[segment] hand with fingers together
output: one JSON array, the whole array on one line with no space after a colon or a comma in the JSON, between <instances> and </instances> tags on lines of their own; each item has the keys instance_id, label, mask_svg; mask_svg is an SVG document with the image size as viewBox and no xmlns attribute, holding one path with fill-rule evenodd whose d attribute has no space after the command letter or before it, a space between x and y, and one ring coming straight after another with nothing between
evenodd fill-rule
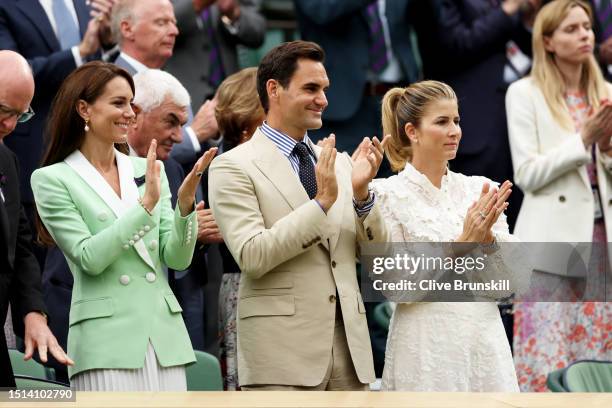
<instances>
[{"instance_id":1,"label":"hand with fingers together","mask_svg":"<svg viewBox=\"0 0 612 408\"><path fill-rule=\"evenodd\" d=\"M195 198L195 193L203 173L215 157L217 152L217 147L214 147L207 150L198 160L190 172L186 176L179 188L177 195L179 208L182 216L185 216L192 212L194 208Z\"/></svg>"},{"instance_id":2,"label":"hand with fingers together","mask_svg":"<svg viewBox=\"0 0 612 408\"><path fill-rule=\"evenodd\" d=\"M205 205L204 201L200 201L196 206L198 226L198 241L203 244L223 243L223 238L212 213L212 209L204 209Z\"/></svg>"},{"instance_id":3,"label":"hand with fingers together","mask_svg":"<svg viewBox=\"0 0 612 408\"><path fill-rule=\"evenodd\" d=\"M390 138L390 134L384 137L382 142L376 137L370 138L365 137L352 156L353 165L352 174L352 183L354 198L359 201L363 201L367 199L369 194L368 189L369 184L376 175L384 157L384 147Z\"/></svg>"},{"instance_id":4,"label":"hand with fingers together","mask_svg":"<svg viewBox=\"0 0 612 408\"><path fill-rule=\"evenodd\" d=\"M24 317L25 334L24 338L25 348L24 360L30 360L37 350L41 361L45 364L48 360L47 356L49 352L59 363L66 365L74 365L74 361L69 357L58 343L55 337L50 330L47 324L46 318L40 312L30 312Z\"/></svg>"},{"instance_id":5,"label":"hand with fingers together","mask_svg":"<svg viewBox=\"0 0 612 408\"><path fill-rule=\"evenodd\" d=\"M600 151L607 153L612 153L608 151L610 146L610 138L612 134L612 103L608 100L603 100L597 111L593 112L583 125L581 134L585 148L589 148L592 144L596 143L599 145Z\"/></svg>"},{"instance_id":6,"label":"hand with fingers together","mask_svg":"<svg viewBox=\"0 0 612 408\"><path fill-rule=\"evenodd\" d=\"M328 138L325 139L321 146L323 149L315 167L315 172L317 187L317 193L314 199L318 202L326 213L336 201L338 194L338 186L335 171L335 163L337 151L335 147L335 135L331 134Z\"/></svg>"},{"instance_id":7,"label":"hand with fingers together","mask_svg":"<svg viewBox=\"0 0 612 408\"><path fill-rule=\"evenodd\" d=\"M507 201L511 193L512 182L505 181L499 189L493 188L487 183L484 184L479 199L472 204L468 210L464 221L463 232L456 240L456 242L467 242L489 244L493 243L495 239L492 228L499 218L500 215L507 209L508 205Z\"/></svg>"}]
</instances>

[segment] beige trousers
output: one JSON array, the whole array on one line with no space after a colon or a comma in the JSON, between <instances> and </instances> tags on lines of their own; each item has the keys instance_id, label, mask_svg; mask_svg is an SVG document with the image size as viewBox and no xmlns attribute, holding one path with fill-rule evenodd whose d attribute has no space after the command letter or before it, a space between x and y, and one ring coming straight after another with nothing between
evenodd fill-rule
<instances>
[{"instance_id":1,"label":"beige trousers","mask_svg":"<svg viewBox=\"0 0 612 408\"><path fill-rule=\"evenodd\" d=\"M369 385L361 383L358 378L351 357L342 320L337 318L334 330L334 334L331 357L327 370L322 383L316 386L273 385L255 385L241 386L241 390L246 391L369 391Z\"/></svg>"}]
</instances>

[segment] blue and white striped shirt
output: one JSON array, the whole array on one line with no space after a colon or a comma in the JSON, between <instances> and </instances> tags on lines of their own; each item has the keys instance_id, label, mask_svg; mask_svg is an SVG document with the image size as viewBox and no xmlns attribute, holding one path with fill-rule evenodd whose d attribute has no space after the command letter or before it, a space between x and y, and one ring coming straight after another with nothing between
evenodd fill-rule
<instances>
[{"instance_id":1,"label":"blue and white striped shirt","mask_svg":"<svg viewBox=\"0 0 612 408\"><path fill-rule=\"evenodd\" d=\"M284 156L288 159L295 174L299 178L299 158L293 151L297 142L289 136L271 127L264 121L260 128L260 129L277 147L283 156ZM359 218L367 215L373 206L375 201L375 196L373 192L370 192L368 199L359 206L353 197L353 206ZM316 164L316 156L310 145L310 139L306 133L301 141L306 144L306 145L310 154L310 157L314 164Z\"/></svg>"}]
</instances>

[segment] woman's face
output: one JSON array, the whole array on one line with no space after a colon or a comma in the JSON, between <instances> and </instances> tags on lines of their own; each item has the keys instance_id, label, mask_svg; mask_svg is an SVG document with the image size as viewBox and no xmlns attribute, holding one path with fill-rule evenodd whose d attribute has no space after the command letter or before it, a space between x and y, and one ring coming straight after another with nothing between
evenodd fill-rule
<instances>
[{"instance_id":1,"label":"woman's face","mask_svg":"<svg viewBox=\"0 0 612 408\"><path fill-rule=\"evenodd\" d=\"M87 104L84 116L89 119L89 126L90 130L86 133L86 137L95 137L111 143L127 143L129 126L132 126L135 116L131 103L133 99L133 94L130 86L126 79L118 76L114 78L106 84L103 92L93 104Z\"/></svg>"},{"instance_id":2,"label":"woman's face","mask_svg":"<svg viewBox=\"0 0 612 408\"><path fill-rule=\"evenodd\" d=\"M426 107L424 115L418 128L413 127L409 122L405 129L411 141L414 156L418 155L436 160L447 161L455 158L462 133L459 124L459 119L458 106L456 100L450 99L440 99L440 100L432 102Z\"/></svg>"},{"instance_id":3,"label":"woman's face","mask_svg":"<svg viewBox=\"0 0 612 408\"><path fill-rule=\"evenodd\" d=\"M593 53L594 45L594 35L589 17L585 10L582 7L576 6L571 9L565 18L550 37L545 37L544 42L546 50L553 53L558 61L560 61L571 64L581 64L587 61Z\"/></svg>"}]
</instances>

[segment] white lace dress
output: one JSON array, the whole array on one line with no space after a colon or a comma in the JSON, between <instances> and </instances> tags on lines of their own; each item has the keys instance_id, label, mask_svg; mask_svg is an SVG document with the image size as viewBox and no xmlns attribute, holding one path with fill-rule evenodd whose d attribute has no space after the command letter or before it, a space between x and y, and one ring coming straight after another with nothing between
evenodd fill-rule
<instances>
[{"instance_id":1,"label":"white lace dress","mask_svg":"<svg viewBox=\"0 0 612 408\"><path fill-rule=\"evenodd\" d=\"M519 390L510 348L496 303L488 302L401 303L397 305L390 324L382 383L382 390L417 391L515 392ZM463 221L468 208L479 196L484 182L494 183L483 177L470 177L449 171L443 178L441 188L437 188L422 174L408 163L406 168L396 176L375 180L372 185L390 231L393 242L447 242L455 240L462 233ZM510 234L503 214L493 228L498 241L516 241ZM492 255L488 260L499 263L495 267L504 267L503 259L494 260Z\"/></svg>"}]
</instances>

